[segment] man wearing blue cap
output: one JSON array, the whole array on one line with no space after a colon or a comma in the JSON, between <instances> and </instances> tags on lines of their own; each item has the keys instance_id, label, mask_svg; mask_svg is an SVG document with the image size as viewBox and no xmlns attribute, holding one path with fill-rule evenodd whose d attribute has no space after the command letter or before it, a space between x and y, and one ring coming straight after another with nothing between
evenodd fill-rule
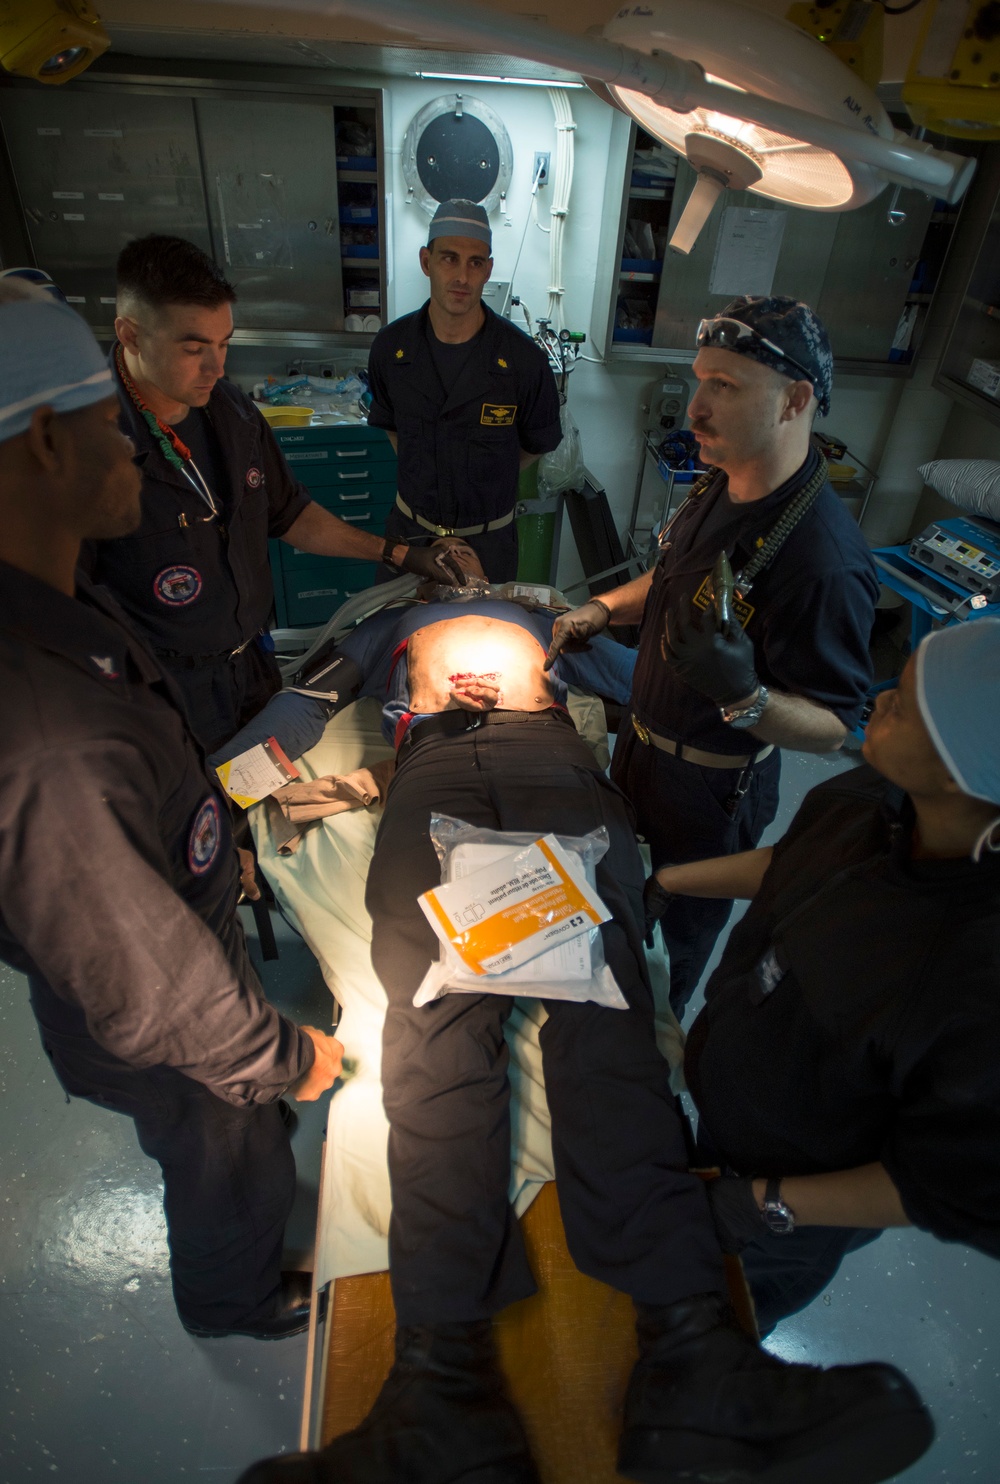
<instances>
[{"instance_id":1,"label":"man wearing blue cap","mask_svg":"<svg viewBox=\"0 0 1000 1484\"><path fill-rule=\"evenodd\" d=\"M489 218L481 204L453 199L438 206L419 260L430 285L430 299L420 310L392 322L375 337L368 366L372 397L369 424L386 430L398 454L398 496L386 525L386 535L410 542L429 542L441 536L458 536L475 550L491 582L502 583L517 576L518 549L515 510L520 470L561 442L559 396L545 353L523 333L482 304L482 293L493 267Z\"/></svg>"},{"instance_id":2,"label":"man wearing blue cap","mask_svg":"<svg viewBox=\"0 0 1000 1484\"><path fill-rule=\"evenodd\" d=\"M838 748L860 714L872 674L868 645L879 586L867 543L827 481L826 463L811 441L812 418L829 410L833 363L825 328L809 306L786 297L740 298L699 327L693 372L699 384L688 415L709 470L660 536L660 557L652 571L565 616L555 628L550 656L611 624L642 623L629 717L618 734L611 775L635 806L638 828L649 843L654 871L660 866L751 849L776 815L781 746L819 752ZM646 894L649 920L660 917L670 960L672 1006L681 1015L697 985L732 902L686 897L666 898L652 880ZM710 572L724 550L735 573L736 598L730 619L716 620Z\"/></svg>"},{"instance_id":3,"label":"man wearing blue cap","mask_svg":"<svg viewBox=\"0 0 1000 1484\"><path fill-rule=\"evenodd\" d=\"M657 879L671 893L753 898L706 989L706 1004L688 1037L685 1072L700 1115L699 1138L710 1160L729 1172L709 1189L723 1248L741 1253L763 1333L824 1291L845 1253L876 1238L884 1227L910 1224L1000 1258L1000 684L1000 620L982 618L932 633L907 663L897 688L880 693L862 750L869 765L831 779L809 793L783 839L773 848L662 869Z\"/></svg>"},{"instance_id":4,"label":"man wearing blue cap","mask_svg":"<svg viewBox=\"0 0 1000 1484\"><path fill-rule=\"evenodd\" d=\"M136 528L141 514L133 445L121 432L113 376L90 330L76 313L31 284L0 281L0 690L4 698L0 748L0 959L26 974L44 1048L65 1091L133 1117L140 1146L162 1166L173 1294L183 1325L202 1338L236 1333L273 1340L305 1329L309 1312L309 1276L281 1272L282 1237L294 1195L295 1171L280 1096L311 1100L334 1083L343 1049L331 1036L287 1021L264 1001L235 910L240 878L225 803L209 780L186 722L181 696L134 634L114 601L75 571L82 540L115 539Z\"/></svg>"}]
</instances>

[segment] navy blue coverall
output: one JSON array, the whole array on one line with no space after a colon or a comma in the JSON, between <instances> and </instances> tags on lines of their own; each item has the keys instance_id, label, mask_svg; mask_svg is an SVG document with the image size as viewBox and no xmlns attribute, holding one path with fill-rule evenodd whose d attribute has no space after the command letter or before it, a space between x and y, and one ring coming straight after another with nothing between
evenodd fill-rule
<instances>
[{"instance_id":1,"label":"navy blue coverall","mask_svg":"<svg viewBox=\"0 0 1000 1484\"><path fill-rule=\"evenodd\" d=\"M290 472L270 429L247 396L228 380L217 382L206 408L217 442L228 487L213 491L222 507L220 520L205 520L206 508L186 478L167 461L149 427L122 386L111 357L112 370L122 409L120 426L136 445L136 461L142 473L141 525L133 535L86 545L80 562L93 581L107 585L165 670L173 676L183 694L192 730L207 753L226 741L280 689L280 675L272 654L260 644L273 606L273 588L266 542L287 532L312 499Z\"/></svg>"},{"instance_id":2,"label":"navy blue coverall","mask_svg":"<svg viewBox=\"0 0 1000 1484\"><path fill-rule=\"evenodd\" d=\"M114 600L81 580L76 599L0 562L0 688L4 697L4 724L0 736L0 959L27 975L43 1046L65 1091L133 1118L141 1148L161 1165L173 1292L179 1313L189 1324L220 1328L267 1316L279 1291L283 1231L294 1198L295 1164L276 1100L313 1065L310 1039L265 1001L235 911L239 879L225 803L207 776L185 721L180 694L128 628Z\"/></svg>"},{"instance_id":3,"label":"navy blue coverall","mask_svg":"<svg viewBox=\"0 0 1000 1484\"><path fill-rule=\"evenodd\" d=\"M718 706L676 676L663 659L660 646L667 612L690 603L723 547L738 574L789 503L816 471L819 455L812 449L804 465L790 480L763 499L744 506L728 501L726 476L720 471L701 495L688 502L671 527L646 600L630 705L637 727L626 718L618 734L611 774L635 807L638 829L650 845L653 868L753 849L777 810L780 754L747 732L722 723ZM827 707L849 728L857 722L873 674L868 647L879 586L869 548L854 520L827 483L772 561L753 583L746 632L754 641L756 671L765 685ZM660 920L670 960L672 1006L679 1016L689 1002L731 909L731 902L678 896ZM715 756L719 764L707 767L683 757L684 745ZM683 745L678 756L643 739L642 730Z\"/></svg>"},{"instance_id":4,"label":"navy blue coverall","mask_svg":"<svg viewBox=\"0 0 1000 1484\"><path fill-rule=\"evenodd\" d=\"M442 534L459 533L478 554L489 581L499 584L517 577L518 546L514 510L517 500L521 450L540 455L555 449L561 440L559 396L545 353L524 333L483 306L486 318L482 330L469 344L468 358L450 395L446 393L427 337L431 332L427 304L418 311L396 320L378 333L371 347L368 370L373 401L368 416L369 425L395 433L398 443L398 497L413 514L408 516L397 504L386 521L386 534L408 541L427 542Z\"/></svg>"}]
</instances>

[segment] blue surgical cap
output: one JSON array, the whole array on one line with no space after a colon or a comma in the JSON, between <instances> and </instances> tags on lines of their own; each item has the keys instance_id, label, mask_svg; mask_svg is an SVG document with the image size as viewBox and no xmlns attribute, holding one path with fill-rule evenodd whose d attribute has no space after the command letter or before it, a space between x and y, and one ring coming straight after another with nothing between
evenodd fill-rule
<instances>
[{"instance_id":1,"label":"blue surgical cap","mask_svg":"<svg viewBox=\"0 0 1000 1484\"><path fill-rule=\"evenodd\" d=\"M0 303L0 443L26 431L37 408L48 405L60 413L74 411L108 398L114 393L111 372L91 329L73 309L56 301L35 298Z\"/></svg>"},{"instance_id":2,"label":"blue surgical cap","mask_svg":"<svg viewBox=\"0 0 1000 1484\"><path fill-rule=\"evenodd\" d=\"M435 211L428 234L428 245L439 237L461 237L482 240L491 251L491 231L487 211L479 204L465 199L453 199L441 203Z\"/></svg>"},{"instance_id":3,"label":"blue surgical cap","mask_svg":"<svg viewBox=\"0 0 1000 1484\"><path fill-rule=\"evenodd\" d=\"M983 618L959 623L930 634L916 650L916 685L918 706L936 750L961 791L972 797L1000 805L1000 618Z\"/></svg>"}]
</instances>

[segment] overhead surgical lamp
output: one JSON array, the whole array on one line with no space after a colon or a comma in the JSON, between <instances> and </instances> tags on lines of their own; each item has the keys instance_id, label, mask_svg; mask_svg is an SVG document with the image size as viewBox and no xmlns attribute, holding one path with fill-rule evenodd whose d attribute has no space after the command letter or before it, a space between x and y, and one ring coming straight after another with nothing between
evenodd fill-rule
<instances>
[{"instance_id":1,"label":"overhead surgical lamp","mask_svg":"<svg viewBox=\"0 0 1000 1484\"><path fill-rule=\"evenodd\" d=\"M623 8L604 29L604 36L642 52L667 51L701 64L709 81L729 89L725 102L681 111L620 83L609 86L613 99L645 129L687 159L698 177L669 245L679 252L689 252L719 196L727 189L744 189L777 201L821 211L838 211L860 207L876 197L886 184L886 176L870 164L839 155L833 148L746 118L741 107L748 92L813 112L821 139L823 120L863 128L877 139L893 140L894 129L877 96L828 49L793 25L729 0L657 0L653 3Z\"/></svg>"},{"instance_id":2,"label":"overhead surgical lamp","mask_svg":"<svg viewBox=\"0 0 1000 1484\"><path fill-rule=\"evenodd\" d=\"M379 0L377 23L434 48L442 43L514 56L581 74L655 136L690 160L700 179L673 239L678 250L689 251L715 200L727 188L743 188L792 204L830 212L866 205L888 182L918 189L953 204L961 198L976 168L974 160L936 149L895 130L875 94L817 40L736 0L663 0L623 6L601 36L567 34L525 16L447 0ZM368 0L243 0L246 6L286 12L373 17Z\"/></svg>"},{"instance_id":3,"label":"overhead surgical lamp","mask_svg":"<svg viewBox=\"0 0 1000 1484\"><path fill-rule=\"evenodd\" d=\"M89 0L0 0L0 66L10 73L28 77L46 84L59 85L78 75L109 47L110 40Z\"/></svg>"}]
</instances>

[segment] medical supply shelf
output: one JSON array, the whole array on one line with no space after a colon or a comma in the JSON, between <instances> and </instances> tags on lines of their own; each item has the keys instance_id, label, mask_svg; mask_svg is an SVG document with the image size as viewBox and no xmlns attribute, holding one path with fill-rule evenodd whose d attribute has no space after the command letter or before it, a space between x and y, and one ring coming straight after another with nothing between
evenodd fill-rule
<instances>
[{"instance_id":1,"label":"medical supply shelf","mask_svg":"<svg viewBox=\"0 0 1000 1484\"><path fill-rule=\"evenodd\" d=\"M396 495L396 456L384 432L364 424L274 429L275 436L292 471L317 503L351 524L381 534ZM377 569L375 563L348 559L320 557L294 548L284 541L269 542L277 624L280 628L323 624L348 598L373 585Z\"/></svg>"}]
</instances>

